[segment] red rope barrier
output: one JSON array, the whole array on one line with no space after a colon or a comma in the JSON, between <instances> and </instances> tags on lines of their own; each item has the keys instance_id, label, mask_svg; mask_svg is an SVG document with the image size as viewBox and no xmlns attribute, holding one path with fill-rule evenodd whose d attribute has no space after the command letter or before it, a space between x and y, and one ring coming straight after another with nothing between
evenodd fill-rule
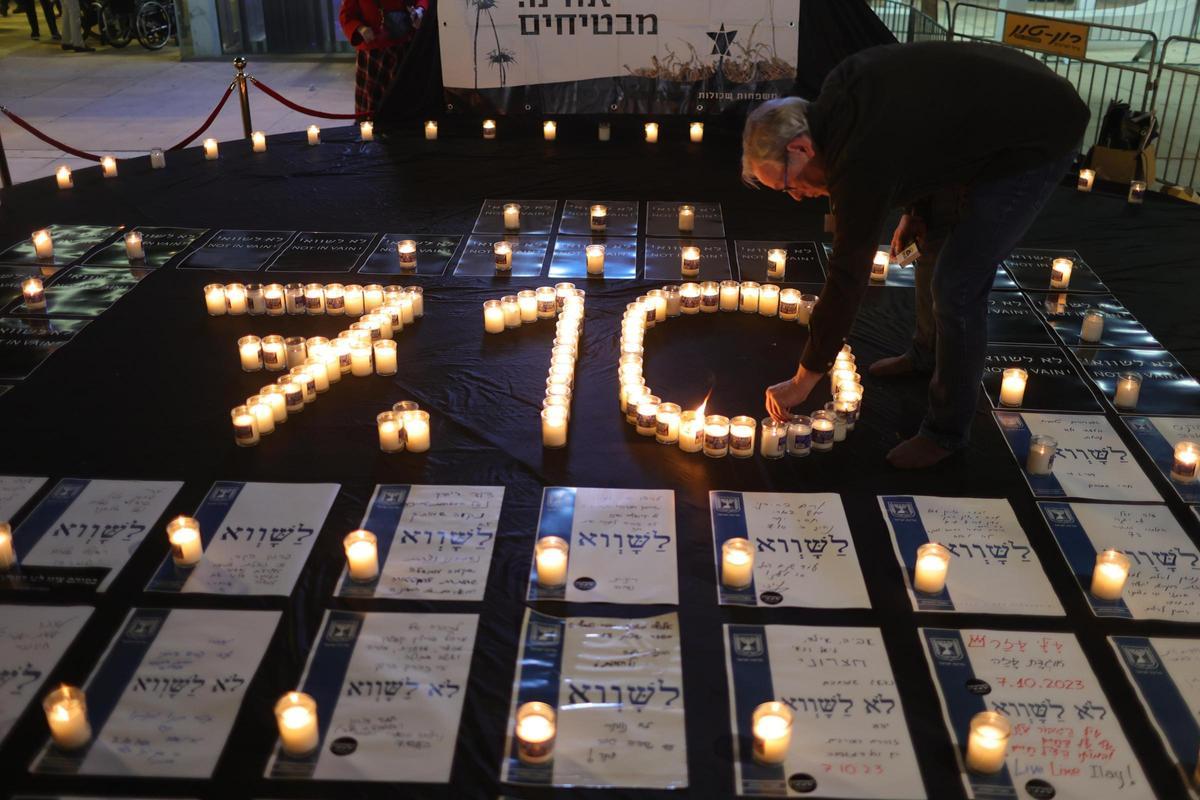
<instances>
[{"instance_id":1,"label":"red rope barrier","mask_svg":"<svg viewBox=\"0 0 1200 800\"><path fill-rule=\"evenodd\" d=\"M98 162L101 160L101 156L71 147L41 132L19 116L3 106L0 106L0 110L15 123L36 137L56 148L79 158Z\"/></svg>"},{"instance_id":2,"label":"red rope barrier","mask_svg":"<svg viewBox=\"0 0 1200 800\"><path fill-rule=\"evenodd\" d=\"M170 151L174 151L181 150L197 138L209 128L215 120L232 93L235 84L231 83L228 87L212 112L202 125L192 134L175 145L169 148Z\"/></svg>"},{"instance_id":3,"label":"red rope barrier","mask_svg":"<svg viewBox=\"0 0 1200 800\"><path fill-rule=\"evenodd\" d=\"M328 119L363 119L368 118L372 115L367 112L351 114L335 114L316 110L294 103L253 77L248 76L248 80L269 96L292 110L316 117Z\"/></svg>"}]
</instances>

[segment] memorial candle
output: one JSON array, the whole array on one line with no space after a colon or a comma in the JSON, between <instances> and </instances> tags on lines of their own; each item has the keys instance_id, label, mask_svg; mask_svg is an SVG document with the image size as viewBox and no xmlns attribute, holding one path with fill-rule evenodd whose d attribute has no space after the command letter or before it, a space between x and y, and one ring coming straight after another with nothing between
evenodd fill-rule
<instances>
[{"instance_id":1,"label":"memorial candle","mask_svg":"<svg viewBox=\"0 0 1200 800\"><path fill-rule=\"evenodd\" d=\"M666 304L666 309L667 317L672 318L680 316L681 312L681 296L680 287L675 285L667 285L661 288Z\"/></svg>"},{"instance_id":2,"label":"memorial candle","mask_svg":"<svg viewBox=\"0 0 1200 800\"><path fill-rule=\"evenodd\" d=\"M837 403L832 401L825 404L824 410L834 422L834 442L840 442L845 440L847 433L847 422L846 415L837 409Z\"/></svg>"},{"instance_id":3,"label":"memorial candle","mask_svg":"<svg viewBox=\"0 0 1200 800\"><path fill-rule=\"evenodd\" d=\"M679 447L683 452L692 453L699 452L703 449L704 437L704 417L702 411L689 410L681 413L679 433Z\"/></svg>"},{"instance_id":4,"label":"memorial candle","mask_svg":"<svg viewBox=\"0 0 1200 800\"><path fill-rule=\"evenodd\" d=\"M231 315L242 315L247 313L248 309L248 300L246 291L244 285L240 283L231 283L225 285L225 296L227 308L227 313Z\"/></svg>"},{"instance_id":5,"label":"memorial candle","mask_svg":"<svg viewBox=\"0 0 1200 800\"><path fill-rule=\"evenodd\" d=\"M811 446L814 451L822 452L832 450L834 444L836 424L835 415L822 409L814 412L812 416L812 435Z\"/></svg>"},{"instance_id":6,"label":"memorial candle","mask_svg":"<svg viewBox=\"0 0 1200 800\"><path fill-rule=\"evenodd\" d=\"M644 379L640 375L636 377L632 376L622 377L619 390L619 406L622 414L628 414L629 410L629 402L631 398L638 398L649 393L646 388Z\"/></svg>"},{"instance_id":7,"label":"memorial candle","mask_svg":"<svg viewBox=\"0 0 1200 800\"><path fill-rule=\"evenodd\" d=\"M263 363L261 339L253 334L238 339L238 346L242 371L251 372L263 370Z\"/></svg>"},{"instance_id":8,"label":"memorial candle","mask_svg":"<svg viewBox=\"0 0 1200 800\"><path fill-rule=\"evenodd\" d=\"M1031 437L1027 459L1026 468L1030 475L1042 476L1051 474L1057 449L1057 442L1053 437L1042 435L1035 435Z\"/></svg>"},{"instance_id":9,"label":"memorial candle","mask_svg":"<svg viewBox=\"0 0 1200 800\"><path fill-rule=\"evenodd\" d=\"M778 312L779 317L786 321L796 320L798 316L799 306L801 294L798 289L790 288L784 288L779 291Z\"/></svg>"},{"instance_id":10,"label":"memorial candle","mask_svg":"<svg viewBox=\"0 0 1200 800\"><path fill-rule=\"evenodd\" d=\"M557 302L555 289L552 287L547 287L543 286L536 289L537 309L537 317L540 319L551 319L555 317L557 313Z\"/></svg>"},{"instance_id":11,"label":"memorial candle","mask_svg":"<svg viewBox=\"0 0 1200 800\"><path fill-rule=\"evenodd\" d=\"M679 440L680 430L681 408L677 403L659 403L656 413L656 419L655 440L661 444L676 444Z\"/></svg>"},{"instance_id":12,"label":"memorial candle","mask_svg":"<svg viewBox=\"0 0 1200 800\"><path fill-rule=\"evenodd\" d=\"M917 547L916 559L913 576L913 584L915 591L927 594L939 594L943 591L946 581L951 554L947 548L940 544L932 542L928 542Z\"/></svg>"},{"instance_id":13,"label":"memorial candle","mask_svg":"<svg viewBox=\"0 0 1200 800\"><path fill-rule=\"evenodd\" d=\"M589 216L589 224L590 230L594 233L605 233L607 228L607 206L600 204L595 204L590 207Z\"/></svg>"},{"instance_id":14,"label":"memorial candle","mask_svg":"<svg viewBox=\"0 0 1200 800\"><path fill-rule=\"evenodd\" d=\"M54 744L61 750L76 750L91 742L92 732L87 716L86 696L83 689L63 684L48 694L43 701L43 708Z\"/></svg>"},{"instance_id":15,"label":"memorial candle","mask_svg":"<svg viewBox=\"0 0 1200 800\"><path fill-rule=\"evenodd\" d=\"M520 231L520 212L521 206L516 203L508 203L503 206L503 218L504 230L512 232Z\"/></svg>"},{"instance_id":16,"label":"memorial candle","mask_svg":"<svg viewBox=\"0 0 1200 800\"><path fill-rule=\"evenodd\" d=\"M67 165L61 165L56 172L56 181L59 189L67 189L73 187L72 171Z\"/></svg>"},{"instance_id":17,"label":"memorial candle","mask_svg":"<svg viewBox=\"0 0 1200 800\"><path fill-rule=\"evenodd\" d=\"M644 124L645 140L648 143L658 143L659 125L653 122L649 122Z\"/></svg>"},{"instance_id":18,"label":"memorial candle","mask_svg":"<svg viewBox=\"0 0 1200 800\"><path fill-rule=\"evenodd\" d=\"M363 286L353 284L344 286L345 315L357 317L363 315L365 308Z\"/></svg>"},{"instance_id":19,"label":"memorial candle","mask_svg":"<svg viewBox=\"0 0 1200 800\"><path fill-rule=\"evenodd\" d=\"M432 141L438 139L439 129L438 122L433 120L425 121L424 130L424 135L426 140Z\"/></svg>"},{"instance_id":20,"label":"memorial candle","mask_svg":"<svg viewBox=\"0 0 1200 800\"><path fill-rule=\"evenodd\" d=\"M201 560L203 553L203 545L199 523L196 519L185 516L179 516L166 525L166 532L171 551L171 556L175 565L182 567L190 567L196 565Z\"/></svg>"},{"instance_id":21,"label":"memorial candle","mask_svg":"<svg viewBox=\"0 0 1200 800\"><path fill-rule=\"evenodd\" d=\"M567 443L567 413L564 407L557 405L553 405L549 407L544 407L541 413L542 429L542 439L543 447L550 449L563 448Z\"/></svg>"},{"instance_id":22,"label":"memorial candle","mask_svg":"<svg viewBox=\"0 0 1200 800\"><path fill-rule=\"evenodd\" d=\"M870 276L870 281L877 283L886 281L887 277L890 260L889 254L884 251L877 251L873 258Z\"/></svg>"},{"instance_id":23,"label":"memorial candle","mask_svg":"<svg viewBox=\"0 0 1200 800\"><path fill-rule=\"evenodd\" d=\"M720 284L714 281L707 281L700 284L700 313L716 313L719 309L719 304L721 289Z\"/></svg>"},{"instance_id":24,"label":"memorial candle","mask_svg":"<svg viewBox=\"0 0 1200 800\"><path fill-rule=\"evenodd\" d=\"M789 456L804 457L810 455L812 448L812 428L813 422L810 417L803 415L793 415L788 426L788 441L787 448Z\"/></svg>"},{"instance_id":25,"label":"memorial candle","mask_svg":"<svg viewBox=\"0 0 1200 800\"><path fill-rule=\"evenodd\" d=\"M753 583L754 546L747 538L730 538L723 543L721 549L722 554L721 567L721 582L724 587L731 589L743 589L748 587Z\"/></svg>"},{"instance_id":26,"label":"memorial candle","mask_svg":"<svg viewBox=\"0 0 1200 800\"><path fill-rule=\"evenodd\" d=\"M737 311L739 302L741 285L737 281L729 280L720 281L720 310L724 312Z\"/></svg>"},{"instance_id":27,"label":"memorial candle","mask_svg":"<svg viewBox=\"0 0 1200 800\"><path fill-rule=\"evenodd\" d=\"M689 126L689 138L692 143L699 143L703 141L704 131L704 124L701 122L691 122Z\"/></svg>"},{"instance_id":28,"label":"memorial candle","mask_svg":"<svg viewBox=\"0 0 1200 800\"><path fill-rule=\"evenodd\" d=\"M284 339L286 364L288 368L300 366L307 357L307 348L306 341L303 337L293 336Z\"/></svg>"},{"instance_id":29,"label":"memorial candle","mask_svg":"<svg viewBox=\"0 0 1200 800\"><path fill-rule=\"evenodd\" d=\"M1187 440L1178 442L1174 447L1171 479L1182 484L1189 484L1197 481L1197 466L1200 461L1200 444Z\"/></svg>"},{"instance_id":30,"label":"memorial candle","mask_svg":"<svg viewBox=\"0 0 1200 800\"><path fill-rule=\"evenodd\" d=\"M307 134L307 144L310 146L314 146L320 144L320 127L314 124L310 124L306 130Z\"/></svg>"},{"instance_id":31,"label":"memorial candle","mask_svg":"<svg viewBox=\"0 0 1200 800\"><path fill-rule=\"evenodd\" d=\"M706 456L714 458L723 458L729 453L730 428L730 419L721 415L707 415L705 418L703 451Z\"/></svg>"},{"instance_id":32,"label":"memorial candle","mask_svg":"<svg viewBox=\"0 0 1200 800\"><path fill-rule=\"evenodd\" d=\"M362 141L367 142L373 141L374 137L374 130L373 121L365 120L360 123L360 136Z\"/></svg>"},{"instance_id":33,"label":"memorial candle","mask_svg":"<svg viewBox=\"0 0 1200 800\"><path fill-rule=\"evenodd\" d=\"M694 231L695 219L695 208L691 205L685 204L679 206L678 215L678 230L682 233L690 233Z\"/></svg>"},{"instance_id":34,"label":"memorial candle","mask_svg":"<svg viewBox=\"0 0 1200 800\"><path fill-rule=\"evenodd\" d=\"M363 287L363 313L372 313L382 305L384 300L384 291L382 286L377 284L369 284Z\"/></svg>"},{"instance_id":35,"label":"memorial candle","mask_svg":"<svg viewBox=\"0 0 1200 800\"><path fill-rule=\"evenodd\" d=\"M410 410L403 413L403 421L406 434L406 445L409 452L419 453L428 451L430 447L430 421L429 413L423 410Z\"/></svg>"},{"instance_id":36,"label":"memorial candle","mask_svg":"<svg viewBox=\"0 0 1200 800\"><path fill-rule=\"evenodd\" d=\"M536 293L532 290L524 290L517 293L517 298L521 321L524 325L530 323L537 321L537 298Z\"/></svg>"},{"instance_id":37,"label":"memorial candle","mask_svg":"<svg viewBox=\"0 0 1200 800\"><path fill-rule=\"evenodd\" d=\"M268 335L260 340L259 344L263 365L270 371L281 371L287 366L287 349L284 338L278 335ZM243 352L243 362L246 354ZM242 340L238 340L240 346ZM252 337L243 337L247 339Z\"/></svg>"},{"instance_id":38,"label":"memorial candle","mask_svg":"<svg viewBox=\"0 0 1200 800\"><path fill-rule=\"evenodd\" d=\"M1063 290L1068 289L1073 269L1073 261L1068 258L1055 258L1052 262L1052 269L1049 287L1053 289Z\"/></svg>"},{"instance_id":39,"label":"memorial candle","mask_svg":"<svg viewBox=\"0 0 1200 800\"><path fill-rule=\"evenodd\" d=\"M636 406L635 426L637 434L641 436L655 436L657 429L657 415L661 399L657 396L644 394Z\"/></svg>"},{"instance_id":40,"label":"memorial candle","mask_svg":"<svg viewBox=\"0 0 1200 800\"><path fill-rule=\"evenodd\" d=\"M786 272L787 250L780 248L773 248L768 250L767 257L768 266L767 269L767 278L779 280L784 278Z\"/></svg>"},{"instance_id":41,"label":"memorial candle","mask_svg":"<svg viewBox=\"0 0 1200 800\"><path fill-rule=\"evenodd\" d=\"M252 395L246 399L246 405L255 416L257 421L260 435L266 435L272 433L275 429L274 411L268 401L261 395Z\"/></svg>"},{"instance_id":42,"label":"memorial candle","mask_svg":"<svg viewBox=\"0 0 1200 800\"><path fill-rule=\"evenodd\" d=\"M1077 183L1077 189L1081 192L1091 192L1093 188L1096 175L1095 169L1084 168L1079 171Z\"/></svg>"},{"instance_id":43,"label":"memorial candle","mask_svg":"<svg viewBox=\"0 0 1200 800\"><path fill-rule=\"evenodd\" d=\"M150 152L150 164L153 169L162 169L166 167L166 159L164 151L160 148L153 148Z\"/></svg>"},{"instance_id":44,"label":"memorial candle","mask_svg":"<svg viewBox=\"0 0 1200 800\"><path fill-rule=\"evenodd\" d=\"M546 703L534 701L522 704L517 710L515 729L519 761L526 764L545 764L552 760L556 733L555 710Z\"/></svg>"},{"instance_id":45,"label":"memorial candle","mask_svg":"<svg viewBox=\"0 0 1200 800\"><path fill-rule=\"evenodd\" d=\"M753 456L757 421L753 417L743 416L735 416L730 420L729 451L734 458L749 458Z\"/></svg>"},{"instance_id":46,"label":"memorial candle","mask_svg":"<svg viewBox=\"0 0 1200 800\"><path fill-rule=\"evenodd\" d=\"M1145 195L1147 189L1147 185L1145 181L1135 180L1130 182L1130 188L1127 197L1128 204L1143 204Z\"/></svg>"},{"instance_id":47,"label":"memorial candle","mask_svg":"<svg viewBox=\"0 0 1200 800\"><path fill-rule=\"evenodd\" d=\"M302 315L306 313L305 302L305 288L304 284L296 283L289 283L284 288L284 300L286 313L290 315Z\"/></svg>"},{"instance_id":48,"label":"memorial candle","mask_svg":"<svg viewBox=\"0 0 1200 800\"><path fill-rule=\"evenodd\" d=\"M564 586L566 582L569 557L569 545L563 538L556 536L545 536L538 539L535 546L536 581L538 586L545 588L558 588Z\"/></svg>"},{"instance_id":49,"label":"memorial candle","mask_svg":"<svg viewBox=\"0 0 1200 800\"><path fill-rule=\"evenodd\" d=\"M287 412L290 414L303 412L305 403L304 400L304 391L302 385L296 381L290 374L279 377L276 381L276 385L282 390Z\"/></svg>"},{"instance_id":50,"label":"memorial candle","mask_svg":"<svg viewBox=\"0 0 1200 800\"><path fill-rule=\"evenodd\" d=\"M252 148L253 153L261 153L266 152L267 146L267 141L265 133L262 131L256 131L251 134Z\"/></svg>"},{"instance_id":51,"label":"memorial candle","mask_svg":"<svg viewBox=\"0 0 1200 800\"><path fill-rule=\"evenodd\" d=\"M47 229L41 229L36 231L31 235L31 239L35 252L35 256L38 261L48 262L53 261L53 256L54 250L51 232ZM222 309L224 304L222 299Z\"/></svg>"},{"instance_id":52,"label":"memorial candle","mask_svg":"<svg viewBox=\"0 0 1200 800\"><path fill-rule=\"evenodd\" d=\"M22 288L23 306L28 311L44 311L47 306L46 298L43 283L41 279L34 277L29 277L21 283Z\"/></svg>"},{"instance_id":53,"label":"memorial candle","mask_svg":"<svg viewBox=\"0 0 1200 800\"><path fill-rule=\"evenodd\" d=\"M495 266L496 272L510 272L512 268L513 253L511 244L506 241L496 241L493 246Z\"/></svg>"},{"instance_id":54,"label":"memorial candle","mask_svg":"<svg viewBox=\"0 0 1200 800\"><path fill-rule=\"evenodd\" d=\"M11 532L11 525L7 522L0 522L0 570L7 570L12 568L16 563L16 559Z\"/></svg>"},{"instance_id":55,"label":"memorial candle","mask_svg":"<svg viewBox=\"0 0 1200 800\"><path fill-rule=\"evenodd\" d=\"M700 248L695 246L685 246L681 248L681 275L686 278L698 277L700 269Z\"/></svg>"},{"instance_id":56,"label":"memorial candle","mask_svg":"<svg viewBox=\"0 0 1200 800\"><path fill-rule=\"evenodd\" d=\"M371 341L354 340L350 345L351 367L350 371L352 376L359 377L369 376L373 373L372 356L372 345Z\"/></svg>"},{"instance_id":57,"label":"memorial candle","mask_svg":"<svg viewBox=\"0 0 1200 800\"><path fill-rule=\"evenodd\" d=\"M545 141L555 141L557 133L557 126L555 121L548 121L543 122L543 135Z\"/></svg>"},{"instance_id":58,"label":"memorial candle","mask_svg":"<svg viewBox=\"0 0 1200 800\"><path fill-rule=\"evenodd\" d=\"M1123 372L1118 376L1114 395L1114 406L1121 410L1134 410L1137 405L1143 377L1138 373L1132 372Z\"/></svg>"},{"instance_id":59,"label":"memorial candle","mask_svg":"<svg viewBox=\"0 0 1200 800\"><path fill-rule=\"evenodd\" d=\"M1131 560L1118 550L1108 549L1097 555L1090 587L1091 593L1097 598L1111 601L1120 600L1130 570Z\"/></svg>"},{"instance_id":60,"label":"memorial candle","mask_svg":"<svg viewBox=\"0 0 1200 800\"><path fill-rule=\"evenodd\" d=\"M303 371L311 378L316 392L321 393L328 391L330 383L328 376L327 358L326 354L327 346L316 351L309 349L309 354L302 366Z\"/></svg>"},{"instance_id":61,"label":"memorial candle","mask_svg":"<svg viewBox=\"0 0 1200 800\"><path fill-rule=\"evenodd\" d=\"M124 235L124 241L127 257L130 262L139 262L144 260L145 256L142 234L136 231L132 231Z\"/></svg>"},{"instance_id":62,"label":"memorial candle","mask_svg":"<svg viewBox=\"0 0 1200 800\"><path fill-rule=\"evenodd\" d=\"M484 324L485 333L494 334L504 333L505 325L504 314L501 302L493 299L484 302L483 306Z\"/></svg>"},{"instance_id":63,"label":"memorial candle","mask_svg":"<svg viewBox=\"0 0 1200 800\"><path fill-rule=\"evenodd\" d=\"M597 276L603 276L604 272L606 249L605 245L601 244L592 244L585 247L586 261L586 270L588 275Z\"/></svg>"},{"instance_id":64,"label":"memorial candle","mask_svg":"<svg viewBox=\"0 0 1200 800\"><path fill-rule=\"evenodd\" d=\"M740 303L739 308L742 313L757 313L759 309L759 302L761 291L760 283L752 281L743 281L740 286Z\"/></svg>"},{"instance_id":65,"label":"memorial candle","mask_svg":"<svg viewBox=\"0 0 1200 800\"><path fill-rule=\"evenodd\" d=\"M375 580L379 574L377 538L373 533L367 530L360 529L351 532L344 539L343 544L346 557L349 578L356 582L370 582Z\"/></svg>"},{"instance_id":66,"label":"memorial candle","mask_svg":"<svg viewBox=\"0 0 1200 800\"><path fill-rule=\"evenodd\" d=\"M373 343L373 353L376 375L390 376L397 374L397 345L395 341L388 339L384 339Z\"/></svg>"},{"instance_id":67,"label":"memorial candle","mask_svg":"<svg viewBox=\"0 0 1200 800\"><path fill-rule=\"evenodd\" d=\"M983 774L994 774L999 772L1005 767L1005 758L1012 727L1006 717L998 712L982 711L971 717L966 754L966 765L969 770Z\"/></svg>"},{"instance_id":68,"label":"memorial candle","mask_svg":"<svg viewBox=\"0 0 1200 800\"><path fill-rule=\"evenodd\" d=\"M758 705L752 714L753 752L754 760L762 764L771 765L783 764L786 759L790 745L793 714L786 704L774 701Z\"/></svg>"},{"instance_id":69,"label":"memorial candle","mask_svg":"<svg viewBox=\"0 0 1200 800\"><path fill-rule=\"evenodd\" d=\"M110 155L106 155L101 158L101 164L103 177L108 178L117 177L118 173L118 168L116 159Z\"/></svg>"},{"instance_id":70,"label":"memorial candle","mask_svg":"<svg viewBox=\"0 0 1200 800\"><path fill-rule=\"evenodd\" d=\"M381 452L390 453L402 451L404 447L402 419L393 411L386 411L377 414L377 432Z\"/></svg>"},{"instance_id":71,"label":"memorial candle","mask_svg":"<svg viewBox=\"0 0 1200 800\"><path fill-rule=\"evenodd\" d=\"M278 424L286 422L287 418L287 411L286 394L281 386L274 384L270 384L261 388L259 392L260 399L268 404L272 411L274 421Z\"/></svg>"},{"instance_id":72,"label":"memorial candle","mask_svg":"<svg viewBox=\"0 0 1200 800\"><path fill-rule=\"evenodd\" d=\"M1100 341L1103 333L1105 318L1104 312L1098 308L1093 307L1087 309L1084 315L1081 327L1080 338L1082 342L1091 343L1096 343Z\"/></svg>"},{"instance_id":73,"label":"memorial candle","mask_svg":"<svg viewBox=\"0 0 1200 800\"><path fill-rule=\"evenodd\" d=\"M485 119L482 124L482 134L484 139L496 139L497 130L496 121L489 119Z\"/></svg>"},{"instance_id":74,"label":"memorial candle","mask_svg":"<svg viewBox=\"0 0 1200 800\"><path fill-rule=\"evenodd\" d=\"M784 423L780 423L768 417L762 420L761 427L760 453L764 458L772 460L782 458L786 453L786 449L788 425Z\"/></svg>"},{"instance_id":75,"label":"memorial candle","mask_svg":"<svg viewBox=\"0 0 1200 800\"><path fill-rule=\"evenodd\" d=\"M204 151L205 159L210 161L217 160L219 153L219 147L216 139L212 138L205 138L202 143Z\"/></svg>"},{"instance_id":76,"label":"memorial candle","mask_svg":"<svg viewBox=\"0 0 1200 800\"><path fill-rule=\"evenodd\" d=\"M801 294L797 312L797 322L802 325L808 325L810 321L812 313L819 300L818 296L814 294Z\"/></svg>"},{"instance_id":77,"label":"memorial candle","mask_svg":"<svg viewBox=\"0 0 1200 800\"><path fill-rule=\"evenodd\" d=\"M1008 407L1018 407L1022 404L1029 374L1024 369L1016 368L1006 368L1002 374L1002 381L999 399L1000 405Z\"/></svg>"},{"instance_id":78,"label":"memorial candle","mask_svg":"<svg viewBox=\"0 0 1200 800\"><path fill-rule=\"evenodd\" d=\"M397 248L399 264L400 268L406 270L414 270L417 266L417 245L415 241L410 239L406 239L397 243Z\"/></svg>"},{"instance_id":79,"label":"memorial candle","mask_svg":"<svg viewBox=\"0 0 1200 800\"><path fill-rule=\"evenodd\" d=\"M304 756L316 750L319 744L318 718L316 701L309 695L301 692L288 692L277 701L274 709L282 750L289 756Z\"/></svg>"}]
</instances>

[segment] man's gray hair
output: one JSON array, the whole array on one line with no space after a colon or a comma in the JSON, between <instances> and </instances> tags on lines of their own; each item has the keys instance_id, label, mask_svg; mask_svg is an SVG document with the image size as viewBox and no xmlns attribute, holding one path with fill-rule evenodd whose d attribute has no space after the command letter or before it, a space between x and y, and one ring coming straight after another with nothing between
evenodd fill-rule
<instances>
[{"instance_id":1,"label":"man's gray hair","mask_svg":"<svg viewBox=\"0 0 1200 800\"><path fill-rule=\"evenodd\" d=\"M785 153L788 143L796 138L810 133L807 116L810 101L797 97L786 97L766 101L753 110L746 119L743 135L742 181L757 188L761 185L754 176L753 165L758 164L785 164Z\"/></svg>"}]
</instances>

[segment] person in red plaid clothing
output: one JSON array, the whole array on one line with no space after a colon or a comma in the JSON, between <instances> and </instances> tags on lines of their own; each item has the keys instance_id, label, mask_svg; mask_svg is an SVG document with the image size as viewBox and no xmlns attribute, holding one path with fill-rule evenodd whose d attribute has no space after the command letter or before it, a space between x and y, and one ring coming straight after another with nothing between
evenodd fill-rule
<instances>
[{"instance_id":1,"label":"person in red plaid clothing","mask_svg":"<svg viewBox=\"0 0 1200 800\"><path fill-rule=\"evenodd\" d=\"M405 49L419 28L428 6L428 0L342 0L339 15L339 21L347 38L357 48L357 65L355 83L355 101L356 113L373 113L379 108L385 92L392 84Z\"/></svg>"}]
</instances>

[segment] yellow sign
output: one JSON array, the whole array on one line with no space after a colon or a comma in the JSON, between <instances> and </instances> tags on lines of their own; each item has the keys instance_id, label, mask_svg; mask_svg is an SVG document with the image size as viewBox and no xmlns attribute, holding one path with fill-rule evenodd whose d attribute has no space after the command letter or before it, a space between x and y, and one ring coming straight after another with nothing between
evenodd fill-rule
<instances>
[{"instance_id":1,"label":"yellow sign","mask_svg":"<svg viewBox=\"0 0 1200 800\"><path fill-rule=\"evenodd\" d=\"M1005 13L1005 29L1003 41L1007 45L1075 58L1085 58L1087 51L1089 28L1088 24L1039 17L1010 12Z\"/></svg>"}]
</instances>

